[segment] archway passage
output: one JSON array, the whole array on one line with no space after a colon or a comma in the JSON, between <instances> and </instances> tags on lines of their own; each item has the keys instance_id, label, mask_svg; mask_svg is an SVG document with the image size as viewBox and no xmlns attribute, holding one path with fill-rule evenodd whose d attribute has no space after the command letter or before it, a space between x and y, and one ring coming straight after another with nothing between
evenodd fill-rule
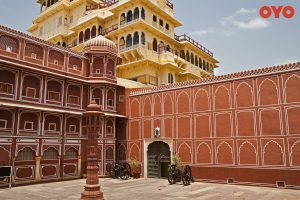
<instances>
[{"instance_id":1,"label":"archway passage","mask_svg":"<svg viewBox=\"0 0 300 200\"><path fill-rule=\"evenodd\" d=\"M147 154L148 160L147 159L148 165L148 177L151 178L167 178L168 176L168 167L170 164L170 158L171 156L170 149L169 145L163 142L159 141L158 142L154 142L148 146L148 150Z\"/></svg>"}]
</instances>

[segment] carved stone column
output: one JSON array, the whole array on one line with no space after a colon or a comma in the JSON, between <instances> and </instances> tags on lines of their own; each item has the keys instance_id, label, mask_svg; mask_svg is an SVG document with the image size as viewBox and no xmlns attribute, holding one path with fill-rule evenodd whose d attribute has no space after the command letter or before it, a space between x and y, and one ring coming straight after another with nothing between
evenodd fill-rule
<instances>
[{"instance_id":1,"label":"carved stone column","mask_svg":"<svg viewBox=\"0 0 300 200\"><path fill-rule=\"evenodd\" d=\"M87 177L86 184L84 188L84 190L81 194L81 200L104 200L103 195L99 182L98 174L99 168L97 160L97 138L98 132L101 126L101 122L100 118L105 114L101 112L101 109L99 105L98 106L94 100L93 100L91 104L87 107L87 111L84 113L84 126L87 130L88 141L87 150Z\"/></svg>"},{"instance_id":2,"label":"carved stone column","mask_svg":"<svg viewBox=\"0 0 300 200\"><path fill-rule=\"evenodd\" d=\"M82 162L81 156L78 156L78 171L77 175L80 176L81 176L81 160Z\"/></svg>"},{"instance_id":3,"label":"carved stone column","mask_svg":"<svg viewBox=\"0 0 300 200\"><path fill-rule=\"evenodd\" d=\"M40 169L40 165L41 157L40 156L36 156L35 159L36 163L35 174L35 179L36 181L40 181L41 180Z\"/></svg>"}]
</instances>

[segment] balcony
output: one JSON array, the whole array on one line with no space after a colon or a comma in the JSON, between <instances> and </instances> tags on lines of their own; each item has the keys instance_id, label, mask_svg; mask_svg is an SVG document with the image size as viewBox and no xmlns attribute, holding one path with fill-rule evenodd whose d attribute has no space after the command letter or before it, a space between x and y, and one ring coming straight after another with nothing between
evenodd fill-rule
<instances>
[{"instance_id":1,"label":"balcony","mask_svg":"<svg viewBox=\"0 0 300 200\"><path fill-rule=\"evenodd\" d=\"M180 35L182 36L175 35L175 40L179 41L180 42L185 42L185 41L190 43L207 54L212 57L213 57L213 52L209 51L208 49L204 47L200 44L194 40L190 37L185 34L184 35Z\"/></svg>"},{"instance_id":2,"label":"balcony","mask_svg":"<svg viewBox=\"0 0 300 200\"><path fill-rule=\"evenodd\" d=\"M86 11L101 9L109 7L114 5L120 2L118 1L120 0L102 0L99 4L95 5L88 6L86 7Z\"/></svg>"},{"instance_id":3,"label":"balcony","mask_svg":"<svg viewBox=\"0 0 300 200\"><path fill-rule=\"evenodd\" d=\"M168 0L166 2L166 5L173 10L174 8L174 4L172 3Z\"/></svg>"}]
</instances>

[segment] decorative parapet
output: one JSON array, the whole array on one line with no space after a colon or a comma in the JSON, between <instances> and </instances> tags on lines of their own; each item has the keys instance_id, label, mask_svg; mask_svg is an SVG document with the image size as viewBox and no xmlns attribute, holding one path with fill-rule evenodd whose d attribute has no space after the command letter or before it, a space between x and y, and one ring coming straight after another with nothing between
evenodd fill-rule
<instances>
[{"instance_id":1,"label":"decorative parapet","mask_svg":"<svg viewBox=\"0 0 300 200\"><path fill-rule=\"evenodd\" d=\"M45 45L49 47L53 47L62 51L67 52L74 55L79 56L82 58L87 58L84 54L74 51L66 47L61 47L63 46L57 45L52 43L38 38L27 34L20 31L15 30L5 26L1 25L0 26L0 33L3 32L8 32L6 33L14 35L18 37L24 37L22 38L32 40L38 42L43 45Z\"/></svg>"},{"instance_id":2,"label":"decorative parapet","mask_svg":"<svg viewBox=\"0 0 300 200\"><path fill-rule=\"evenodd\" d=\"M212 76L212 77L195 80L183 82L176 83L164 86L155 87L140 89L133 90L130 94L130 96L135 96L147 94L160 92L164 91L180 89L188 87L198 86L210 84L214 83L230 81L235 80L248 78L266 75L270 74L274 74L291 71L298 70L300 70L300 62L296 63L291 63L289 64L270 67L263 68L259 69L240 72L229 74L218 76Z\"/></svg>"}]
</instances>

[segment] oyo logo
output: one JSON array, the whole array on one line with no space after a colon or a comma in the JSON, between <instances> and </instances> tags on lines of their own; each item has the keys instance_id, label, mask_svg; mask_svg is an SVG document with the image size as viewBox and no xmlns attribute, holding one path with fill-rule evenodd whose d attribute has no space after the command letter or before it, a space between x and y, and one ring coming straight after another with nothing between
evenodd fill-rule
<instances>
[{"instance_id":1,"label":"oyo logo","mask_svg":"<svg viewBox=\"0 0 300 200\"><path fill-rule=\"evenodd\" d=\"M264 6L260 8L259 12L261 17L264 18L270 18L273 14L275 19L276 17L277 19L282 17L289 19L293 18L295 14L295 9L291 6Z\"/></svg>"}]
</instances>

